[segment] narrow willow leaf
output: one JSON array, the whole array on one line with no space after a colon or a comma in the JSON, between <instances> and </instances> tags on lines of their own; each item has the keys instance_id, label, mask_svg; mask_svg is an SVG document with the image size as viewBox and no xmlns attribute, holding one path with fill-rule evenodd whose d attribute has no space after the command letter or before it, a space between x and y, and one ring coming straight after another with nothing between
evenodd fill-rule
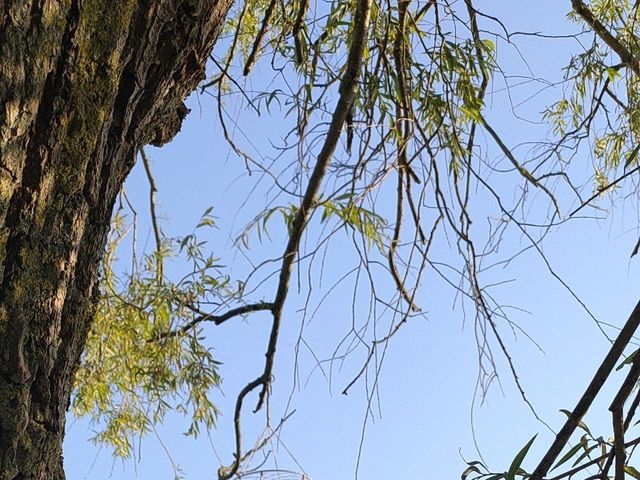
<instances>
[{"instance_id":1,"label":"narrow willow leaf","mask_svg":"<svg viewBox=\"0 0 640 480\"><path fill-rule=\"evenodd\" d=\"M518 453L512 462L506 475L506 480L515 480L515 477L518 472L523 461L531 446L537 437L536 433Z\"/></svg>"},{"instance_id":2,"label":"narrow willow leaf","mask_svg":"<svg viewBox=\"0 0 640 480\"><path fill-rule=\"evenodd\" d=\"M480 469L476 466L475 465L471 465L464 470L461 476L461 480L466 480L469 475L473 473L477 473L479 474L481 473Z\"/></svg>"},{"instance_id":3,"label":"narrow willow leaf","mask_svg":"<svg viewBox=\"0 0 640 480\"><path fill-rule=\"evenodd\" d=\"M616 371L617 371L621 370L624 366L630 364L634 361L635 357L640 349L638 349L633 352L622 362L616 367Z\"/></svg>"},{"instance_id":4,"label":"narrow willow leaf","mask_svg":"<svg viewBox=\"0 0 640 480\"><path fill-rule=\"evenodd\" d=\"M559 460L551 470L551 472L566 462L579 452L581 449L585 448L588 442L586 436L583 436L580 442L574 446Z\"/></svg>"},{"instance_id":5,"label":"narrow willow leaf","mask_svg":"<svg viewBox=\"0 0 640 480\"><path fill-rule=\"evenodd\" d=\"M627 465L624 468L625 473L636 479L640 479L640 473L635 467Z\"/></svg>"},{"instance_id":6,"label":"narrow willow leaf","mask_svg":"<svg viewBox=\"0 0 640 480\"><path fill-rule=\"evenodd\" d=\"M592 436L590 431L587 425L581 420L578 425L578 427L585 431L588 435ZM559 411L563 413L569 418L572 414L572 413L565 409L560 409Z\"/></svg>"}]
</instances>

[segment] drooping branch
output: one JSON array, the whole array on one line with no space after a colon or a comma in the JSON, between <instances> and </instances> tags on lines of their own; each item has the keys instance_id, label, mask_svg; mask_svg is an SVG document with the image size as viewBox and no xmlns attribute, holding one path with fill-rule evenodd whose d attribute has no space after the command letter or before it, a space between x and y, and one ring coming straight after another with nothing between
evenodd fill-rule
<instances>
[{"instance_id":1,"label":"drooping branch","mask_svg":"<svg viewBox=\"0 0 640 480\"><path fill-rule=\"evenodd\" d=\"M396 121L398 152L396 167L398 171L395 224L392 239L387 255L389 270L399 293L413 311L419 311L419 307L414 302L413 295L408 292L400 275L396 263L396 253L400 238L403 222L403 212L405 197L405 189L409 189L412 180L420 184L420 180L409 165L407 151L409 142L413 135L412 128L414 118L410 97L410 67L410 54L406 39L408 10L411 0L399 0L398 5L398 24L396 28L393 49L394 64L397 75L396 79L400 98L396 105Z\"/></svg>"},{"instance_id":2,"label":"drooping branch","mask_svg":"<svg viewBox=\"0 0 640 480\"><path fill-rule=\"evenodd\" d=\"M350 113L358 90L358 80L362 67L363 57L369 26L372 0L359 0L352 18L352 37L344 73L340 83L338 100L321 150L318 156L303 197L291 225L288 242L283 255L276 295L272 307L273 322L268 344L264 369L261 375L244 387L237 397L234 418L236 441L235 461L228 467L219 469L218 474L219 480L229 480L238 470L242 457L241 428L241 414L243 402L247 395L257 388L261 387L258 402L255 411L261 409L268 394L272 375L284 304L287 297L291 275L302 237L314 210L321 184L333 155L345 124Z\"/></svg>"}]
</instances>

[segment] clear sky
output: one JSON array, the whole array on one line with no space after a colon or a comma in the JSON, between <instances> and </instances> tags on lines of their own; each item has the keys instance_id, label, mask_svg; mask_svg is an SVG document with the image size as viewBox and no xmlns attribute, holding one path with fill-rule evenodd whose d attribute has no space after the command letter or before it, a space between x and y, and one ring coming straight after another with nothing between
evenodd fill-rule
<instances>
[{"instance_id":1,"label":"clear sky","mask_svg":"<svg viewBox=\"0 0 640 480\"><path fill-rule=\"evenodd\" d=\"M314 316L302 314L307 292L303 277L299 293L294 286L286 308L271 402L273 424L287 412L295 411L282 429L281 442L273 445L279 467L305 473L314 480L354 477L361 442L358 479L412 478L457 479L465 466L463 459L477 459L473 431L485 461L496 470L506 469L514 455L536 432L540 434L525 465L531 467L552 438L550 432L535 419L519 397L503 358L496 352L500 382L495 381L485 398L475 396L478 365L472 313L460 310L454 291L434 275L427 275L419 302L425 309L425 317L412 319L388 345L363 438L363 428L372 379L358 383L346 397L340 393L361 367L365 355L361 349L342 362L315 364L311 351L320 359L330 358L351 323L352 276L333 290L330 286L351 268L353 252L346 237L333 243L326 255L323 283L315 283L311 304L314 309L325 293L329 294ZM505 267L486 273L486 283L510 280L492 290L504 303L515 306L510 316L541 348L516 330L502 329L527 395L543 419L556 429L564 419L559 408L572 409L609 345L587 313L549 272L538 254L530 250ZM213 204L220 228L210 236L210 245L237 279L247 274L251 264L234 249L233 241L248 221L267 205L272 180L257 175L247 176L244 164L225 143L216 116L216 99L206 95L192 95L187 103L192 110L176 140L162 149L148 149L157 179L163 230L170 235L187 234L207 207ZM138 460L114 461L107 448L99 449L86 440L92 435L87 421L71 418L64 452L68 479L172 479L171 456L189 479L217 478L218 454L226 465L233 459L232 408L238 391L261 372L270 323L268 316L260 314L204 329L219 361L224 382L221 390L211 394L222 412L218 428L194 440L183 436L188 424L178 416L171 416L163 427L141 440ZM608 216L598 212L602 220L577 219L552 230L542 246L554 270L565 280L599 320L621 327L637 301L638 264L628 258L638 238L636 204L631 200L617 205ZM498 57L507 72L559 81L570 54L581 48L575 40L539 39L522 36L514 38L526 64L513 48L499 42ZM512 1L508 2L476 2L479 10L499 15L510 30L562 34L574 32L576 27L564 18L570 7L569 0ZM552 87L515 109L526 121L516 121L508 108L503 79L496 78L489 117L512 146L541 137L548 129L536 123L542 107L560 96L562 87ZM254 155L270 156L269 139L282 140L284 125L266 115L259 118L234 105L241 123L234 137ZM255 264L282 251L283 225L273 222L272 238L246 252ZM610 420L605 414L613 386L603 393L594 413L586 419L594 433L610 436ZM142 167L137 164L125 188L136 205L147 205L147 188ZM509 79L512 104L518 105L545 86L542 82L519 83L516 76ZM245 412L246 439L260 431L264 417ZM294 385L295 348L303 319L305 341L298 358L300 384ZM502 253L521 249L527 242L520 235L508 235ZM587 177L593 170L587 155L575 157L575 171ZM444 242L435 247L440 258L455 257ZM477 209L480 216L499 215L488 202ZM261 291L268 298L274 283L268 283ZM514 150L526 154L527 145Z\"/></svg>"}]
</instances>

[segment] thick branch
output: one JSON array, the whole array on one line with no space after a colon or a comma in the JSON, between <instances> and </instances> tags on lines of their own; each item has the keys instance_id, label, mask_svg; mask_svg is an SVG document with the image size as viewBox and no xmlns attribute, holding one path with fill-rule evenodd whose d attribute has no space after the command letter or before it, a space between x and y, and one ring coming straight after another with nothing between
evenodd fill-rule
<instances>
[{"instance_id":1,"label":"thick branch","mask_svg":"<svg viewBox=\"0 0 640 480\"><path fill-rule=\"evenodd\" d=\"M615 340L610 349L578 403L557 435L555 440L532 474L529 480L542 480L559 454L567 443L581 420L586 413L605 382L613 370L618 360L640 324L640 301L636 306Z\"/></svg>"}]
</instances>

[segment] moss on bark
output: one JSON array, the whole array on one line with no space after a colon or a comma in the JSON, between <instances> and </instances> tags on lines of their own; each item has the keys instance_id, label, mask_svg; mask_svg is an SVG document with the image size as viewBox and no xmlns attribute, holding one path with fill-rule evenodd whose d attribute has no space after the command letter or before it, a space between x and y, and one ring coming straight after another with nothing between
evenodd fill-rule
<instances>
[{"instance_id":1,"label":"moss on bark","mask_svg":"<svg viewBox=\"0 0 640 480\"><path fill-rule=\"evenodd\" d=\"M75 372L95 309L97 268L105 243L113 204L139 148L148 142L165 143L178 131L183 113L182 101L203 77L205 63L230 5L229 0L157 0L153 2L121 1L115 14L112 0L23 1L7 0L0 5L0 199L0 480L58 480L64 478L61 449L65 416Z\"/></svg>"}]
</instances>

